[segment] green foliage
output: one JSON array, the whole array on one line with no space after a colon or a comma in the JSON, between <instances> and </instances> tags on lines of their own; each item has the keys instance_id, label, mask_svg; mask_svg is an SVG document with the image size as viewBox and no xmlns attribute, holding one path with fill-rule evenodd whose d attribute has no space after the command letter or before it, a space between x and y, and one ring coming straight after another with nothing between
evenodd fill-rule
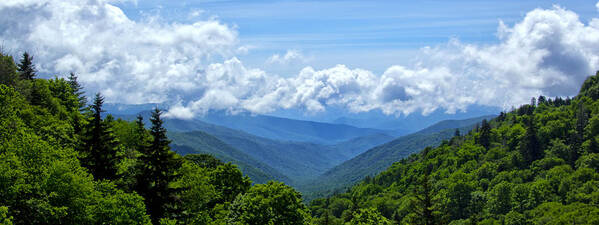
<instances>
[{"instance_id":1,"label":"green foliage","mask_svg":"<svg viewBox=\"0 0 599 225\"><path fill-rule=\"evenodd\" d=\"M67 139L56 138L72 135L72 129L56 129L58 124L62 127L69 127L69 123L59 122L64 120L57 119L61 114L50 114L45 112L55 110L64 110L54 106L64 106L57 102L54 96L44 99L54 103L42 105L54 107L49 109L30 105L13 89L0 84L0 120L0 124L6 125L0 131L1 144L0 149L0 205L5 206L9 209L4 217L10 219L16 224L90 224L104 222L112 224L116 224L129 218L128 225L132 221L144 221L145 210L141 198L136 194L125 194L121 191L114 190L108 193L109 188L104 188L105 184L97 183L80 165L77 154L68 143ZM102 217L101 214L111 212L110 216Z\"/></svg>"},{"instance_id":2,"label":"green foliage","mask_svg":"<svg viewBox=\"0 0 599 225\"><path fill-rule=\"evenodd\" d=\"M370 208L368 209L361 209L355 212L351 221L350 220L350 224L355 225L390 225L392 224L389 220L384 217L375 209Z\"/></svg>"},{"instance_id":3,"label":"green foliage","mask_svg":"<svg viewBox=\"0 0 599 225\"><path fill-rule=\"evenodd\" d=\"M237 195L244 193L250 188L251 182L247 176L244 177L242 173L238 170L236 166L230 163L225 164L217 166L214 170L210 172L209 177L209 181L216 189L221 194L218 199L219 199L219 203L231 202L235 199Z\"/></svg>"},{"instance_id":4,"label":"green foliage","mask_svg":"<svg viewBox=\"0 0 599 225\"><path fill-rule=\"evenodd\" d=\"M189 154L184 156L185 159L197 165L198 166L205 168L209 168L214 169L218 167L219 166L225 165L223 162L211 155L207 154Z\"/></svg>"},{"instance_id":5,"label":"green foliage","mask_svg":"<svg viewBox=\"0 0 599 225\"><path fill-rule=\"evenodd\" d=\"M125 193L124 191L117 189L112 183L100 183L97 187L101 193L102 197L98 204L93 207L92 210L96 221L102 221L107 224L150 224L150 219L146 212L143 198L137 194Z\"/></svg>"},{"instance_id":6,"label":"green foliage","mask_svg":"<svg viewBox=\"0 0 599 225\"><path fill-rule=\"evenodd\" d=\"M85 107L87 103L87 99L86 98L83 91L83 87L79 84L78 79L78 78L75 74L71 72L69 75L68 79L68 83L71 89L71 94L77 98L77 107L81 110Z\"/></svg>"},{"instance_id":7,"label":"green foliage","mask_svg":"<svg viewBox=\"0 0 599 225\"><path fill-rule=\"evenodd\" d=\"M3 84L7 86L15 86L18 81L19 77L17 72L17 68L12 57L8 55L4 55L1 51L0 54L0 84Z\"/></svg>"},{"instance_id":8,"label":"green foliage","mask_svg":"<svg viewBox=\"0 0 599 225\"><path fill-rule=\"evenodd\" d=\"M503 113L499 117L483 123L481 127L464 136L457 136L435 148L425 148L419 153L395 163L385 171L354 186L345 193L338 194L326 199L315 199L310 206L314 221L322 222L323 216L331 217L327 221L342 220L350 225L358 210L370 210L397 224L599 224L599 109L599 73L587 79L578 96L573 99L548 99L542 96L538 100L511 112ZM351 206L339 203L345 203L351 202ZM390 214L388 208L394 208ZM392 148L387 151L397 150Z\"/></svg>"},{"instance_id":9,"label":"green foliage","mask_svg":"<svg viewBox=\"0 0 599 225\"><path fill-rule=\"evenodd\" d=\"M232 205L236 197L240 199L250 188L252 182L230 163L225 164L210 155L189 155L186 161L171 150L159 110L155 111L151 119L152 125L150 131L145 128L141 116L134 122L115 120L109 114L103 119L102 110L103 98L98 94L91 108L84 108L85 98L75 75L71 74L68 81L64 79L36 79L31 57L25 54L19 66L21 79L17 77L17 67L10 57L0 54L0 224L220 224L226 224L229 215L242 213L234 211ZM298 192L280 183L273 183L262 189L255 187L254 195L247 200L258 198L272 207L281 207L281 209L264 211L274 221L305 222L311 220Z\"/></svg>"},{"instance_id":10,"label":"green foliage","mask_svg":"<svg viewBox=\"0 0 599 225\"><path fill-rule=\"evenodd\" d=\"M3 225L13 225L12 219L14 219L8 215L8 208L4 206L0 206L0 224Z\"/></svg>"},{"instance_id":11,"label":"green foliage","mask_svg":"<svg viewBox=\"0 0 599 225\"><path fill-rule=\"evenodd\" d=\"M152 139L145 149L142 149L142 155L140 158L139 165L140 170L137 178L138 192L144 197L147 209L154 224L158 224L161 218L165 217L169 213L175 213L177 201L177 197L181 190L171 185L180 177L179 170L183 162L182 158L170 150L170 141L166 135L166 130L163 126L163 121L161 118L161 112L157 107L152 113L150 135Z\"/></svg>"},{"instance_id":12,"label":"green foliage","mask_svg":"<svg viewBox=\"0 0 599 225\"><path fill-rule=\"evenodd\" d=\"M19 65L18 66L18 70L20 73L20 78L24 80L32 80L34 79L36 75L36 71L35 67L33 63L33 56L30 56L27 52L23 52L22 58Z\"/></svg>"},{"instance_id":13,"label":"green foliage","mask_svg":"<svg viewBox=\"0 0 599 225\"><path fill-rule=\"evenodd\" d=\"M258 184L254 186L246 193L238 196L232 204L230 213L227 218L231 224L249 224L278 225L309 224L308 208L302 202L301 195L290 187L278 182L271 181L266 184Z\"/></svg>"},{"instance_id":14,"label":"green foliage","mask_svg":"<svg viewBox=\"0 0 599 225\"><path fill-rule=\"evenodd\" d=\"M595 100L599 99L599 70L595 76L591 76L586 79L583 84L580 91L580 96L586 96L591 98Z\"/></svg>"},{"instance_id":15,"label":"green foliage","mask_svg":"<svg viewBox=\"0 0 599 225\"><path fill-rule=\"evenodd\" d=\"M110 117L103 121L101 114L103 111L102 107L104 99L99 93L95 95L94 104L90 107L92 111L92 116L85 130L82 153L84 166L88 168L95 178L99 180L106 179L113 180L117 178L118 169L117 165L121 157L117 154L117 147L118 143L112 131Z\"/></svg>"}]
</instances>

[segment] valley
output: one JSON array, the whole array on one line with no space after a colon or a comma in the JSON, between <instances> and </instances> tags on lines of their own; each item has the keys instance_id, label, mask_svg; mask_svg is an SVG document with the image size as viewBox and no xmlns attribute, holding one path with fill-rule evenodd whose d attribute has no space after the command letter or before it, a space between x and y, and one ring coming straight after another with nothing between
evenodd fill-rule
<instances>
[{"instance_id":1,"label":"valley","mask_svg":"<svg viewBox=\"0 0 599 225\"><path fill-rule=\"evenodd\" d=\"M412 134L392 136L395 131L353 127L349 125L288 119L270 116L244 115L230 115L225 112L213 113L209 116L191 120L173 119L165 119L165 126L172 141L172 149L181 155L202 153L210 154L223 161L234 163L255 182L264 183L270 180L282 181L302 192L307 200L330 195L342 191L368 176L373 176L384 170L393 163L402 159L427 147L434 147L454 136L455 130L459 129L462 133L466 133L483 120L495 117L490 115L460 120L443 120ZM138 115L149 115L149 110L127 115L115 115L119 119L131 120ZM144 106L121 106L121 108L141 108ZM220 121L218 125L209 122ZM248 133L257 130L257 134ZM279 132L282 128L287 132ZM324 137L322 132L329 134Z\"/></svg>"}]
</instances>

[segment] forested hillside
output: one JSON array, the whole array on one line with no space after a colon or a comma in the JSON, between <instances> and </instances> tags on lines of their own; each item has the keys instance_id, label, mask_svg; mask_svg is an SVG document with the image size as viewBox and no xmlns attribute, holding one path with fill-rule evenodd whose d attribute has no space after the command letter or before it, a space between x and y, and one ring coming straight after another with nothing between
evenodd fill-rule
<instances>
[{"instance_id":1,"label":"forested hillside","mask_svg":"<svg viewBox=\"0 0 599 225\"><path fill-rule=\"evenodd\" d=\"M262 183L272 178L290 184L296 184L313 179L335 166L371 148L394 139L394 137L381 133L377 133L359 137L331 145L297 141L291 141L271 139L222 126L209 123L196 119L184 120L173 118L166 118L164 126L169 130L168 134L173 140L172 144L180 154L184 155L188 153L198 152L212 154L222 160L235 163L256 182ZM133 121L136 117L132 115L115 115L115 117ZM311 124L305 121L295 121L306 126ZM140 115L150 115L149 111L141 111ZM336 129L349 126L335 125ZM262 125L268 126L268 123Z\"/></svg>"},{"instance_id":2,"label":"forested hillside","mask_svg":"<svg viewBox=\"0 0 599 225\"><path fill-rule=\"evenodd\" d=\"M359 221L363 224L599 224L599 72L594 76L589 77L583 84L579 95L572 99L539 97L511 112L501 114L490 122L485 121L476 129L464 136L458 135L434 148L425 148L422 152L395 163L385 171L372 178L367 178L347 192L330 198L313 200L310 208L313 216L318 217L317 224L341 224Z\"/></svg>"},{"instance_id":3,"label":"forested hillside","mask_svg":"<svg viewBox=\"0 0 599 225\"><path fill-rule=\"evenodd\" d=\"M422 150L424 147L436 147L443 141L449 139L455 135L456 131L464 133L470 130L479 122L489 116L462 120L449 120L440 122L415 133L398 138L372 148L361 154L334 167L323 174L299 187L308 200L318 197L328 196L336 192L342 191L369 176L373 176L383 171L396 162Z\"/></svg>"},{"instance_id":4,"label":"forested hillside","mask_svg":"<svg viewBox=\"0 0 599 225\"><path fill-rule=\"evenodd\" d=\"M290 187L278 182L253 185L249 178L243 175L235 165L224 163L209 155L190 154L182 157L171 151L160 111L156 108L151 114L149 130L145 127L142 116L132 123L104 115L102 94L98 93L89 106L75 75L71 74L68 78L38 79L32 57L25 53L17 66L12 57L0 53L0 224L306 224L310 221L309 211L302 202L301 195Z\"/></svg>"},{"instance_id":5,"label":"forested hillside","mask_svg":"<svg viewBox=\"0 0 599 225\"><path fill-rule=\"evenodd\" d=\"M174 151L183 156L190 154L209 154L223 161L232 163L238 166L243 173L251 178L256 183L266 183L270 180L275 180L290 184L291 180L287 177L275 169L259 161L239 150L225 143L213 136L201 131L195 131L193 132L168 132L168 135L173 141L172 147Z\"/></svg>"}]
</instances>

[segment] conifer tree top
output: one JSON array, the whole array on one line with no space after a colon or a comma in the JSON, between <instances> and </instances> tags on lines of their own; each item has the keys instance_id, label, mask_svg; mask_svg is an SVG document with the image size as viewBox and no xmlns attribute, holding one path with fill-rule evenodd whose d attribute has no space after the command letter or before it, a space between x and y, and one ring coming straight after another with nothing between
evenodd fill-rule
<instances>
[{"instance_id":1,"label":"conifer tree top","mask_svg":"<svg viewBox=\"0 0 599 225\"><path fill-rule=\"evenodd\" d=\"M35 78L36 74L36 70L34 65L33 64L33 56L30 56L27 52L23 52L22 58L19 65L18 66L18 71L20 72L21 78L22 79L27 80L31 80Z\"/></svg>"}]
</instances>

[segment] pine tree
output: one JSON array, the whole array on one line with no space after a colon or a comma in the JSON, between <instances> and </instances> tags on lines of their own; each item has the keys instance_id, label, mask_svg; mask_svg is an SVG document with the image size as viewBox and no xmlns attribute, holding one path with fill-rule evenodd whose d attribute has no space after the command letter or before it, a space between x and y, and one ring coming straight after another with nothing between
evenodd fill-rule
<instances>
[{"instance_id":1,"label":"pine tree","mask_svg":"<svg viewBox=\"0 0 599 225\"><path fill-rule=\"evenodd\" d=\"M35 66L33 64L33 57L31 56L26 52L24 52L21 60L19 65L18 66L18 70L20 74L21 79L26 80L31 80L35 78L36 74Z\"/></svg>"},{"instance_id":2,"label":"pine tree","mask_svg":"<svg viewBox=\"0 0 599 225\"><path fill-rule=\"evenodd\" d=\"M117 143L111 130L110 123L102 120L101 113L103 112L102 107L104 100L100 93L97 93L94 100L94 104L90 107L92 111L92 118L88 124L84 138L84 154L83 164L87 167L97 180L108 179L112 180L117 178L117 163L119 162L119 158L117 155Z\"/></svg>"},{"instance_id":3,"label":"pine tree","mask_svg":"<svg viewBox=\"0 0 599 225\"><path fill-rule=\"evenodd\" d=\"M584 107L584 103L581 101L576 108L577 108L576 113L576 128L575 126L576 132L572 138L572 148L569 154L568 160L570 165L574 167L576 161L580 157L581 146L584 141L584 128L587 126L589 118L587 109Z\"/></svg>"},{"instance_id":4,"label":"pine tree","mask_svg":"<svg viewBox=\"0 0 599 225\"><path fill-rule=\"evenodd\" d=\"M486 119L485 118L482 122L481 128L480 129L480 133L478 143L486 149L488 150L490 146L491 130L490 124L488 123Z\"/></svg>"},{"instance_id":5,"label":"pine tree","mask_svg":"<svg viewBox=\"0 0 599 225\"><path fill-rule=\"evenodd\" d=\"M144 118L140 115L137 116L135 134L137 141L135 146L135 150L140 153L139 160L135 167L135 183L133 189L137 191L140 195L145 196L146 193L149 193L150 185L152 181L150 176L150 170L151 168L144 163L151 160L149 152L149 140L143 119Z\"/></svg>"},{"instance_id":6,"label":"pine tree","mask_svg":"<svg viewBox=\"0 0 599 225\"><path fill-rule=\"evenodd\" d=\"M139 152L143 154L139 159L139 174L137 178L138 193L144 197L146 203L146 207L154 224L159 224L160 219L166 217L168 212L173 210L177 199L177 194L182 190L172 187L171 183L175 181L179 176L177 173L183 162L170 148L170 141L166 135L166 130L163 126L163 121L160 117L162 112L157 107L152 113L150 135L152 139L148 146ZM138 116L138 126L143 126L140 119Z\"/></svg>"},{"instance_id":7,"label":"pine tree","mask_svg":"<svg viewBox=\"0 0 599 225\"><path fill-rule=\"evenodd\" d=\"M539 97L537 103L539 105L545 105L547 102L546 97L542 95L540 96Z\"/></svg>"},{"instance_id":8,"label":"pine tree","mask_svg":"<svg viewBox=\"0 0 599 225\"><path fill-rule=\"evenodd\" d=\"M543 157L541 147L536 132L536 128L534 122L534 118L530 117L525 118L526 128L525 136L524 137L520 144L520 152L523 157L528 164L532 163L534 161Z\"/></svg>"},{"instance_id":9,"label":"pine tree","mask_svg":"<svg viewBox=\"0 0 599 225\"><path fill-rule=\"evenodd\" d=\"M84 94L83 87L79 84L78 79L78 77L72 72L71 72L68 78L68 82L71 88L72 92L73 95L77 96L79 104L78 107L80 110L84 110L83 109L87 103L87 99Z\"/></svg>"},{"instance_id":10,"label":"pine tree","mask_svg":"<svg viewBox=\"0 0 599 225\"><path fill-rule=\"evenodd\" d=\"M430 172L428 168L420 179L419 186L413 189L414 194L414 198L412 202L412 207L410 211L416 214L417 218L413 218L418 221L412 221L416 224L432 225L437 223L437 219L435 216L436 206L435 206L433 198L435 194L431 183L430 176Z\"/></svg>"}]
</instances>

